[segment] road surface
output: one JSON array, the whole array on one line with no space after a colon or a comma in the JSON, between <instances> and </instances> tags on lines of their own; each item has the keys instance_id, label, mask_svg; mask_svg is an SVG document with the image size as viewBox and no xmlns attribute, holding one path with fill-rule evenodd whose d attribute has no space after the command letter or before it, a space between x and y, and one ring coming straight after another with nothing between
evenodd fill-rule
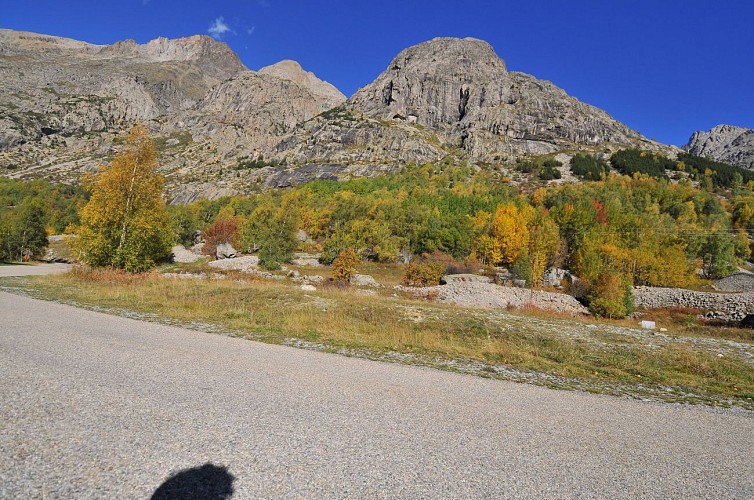
<instances>
[{"instance_id":1,"label":"road surface","mask_svg":"<svg viewBox=\"0 0 754 500\"><path fill-rule=\"evenodd\" d=\"M754 498L754 419L750 414L661 405L478 378L417 367L381 363L242 340L131 320L0 292L0 498L149 498L172 473L186 471L166 484L161 491L188 478L205 488L232 488L235 498L266 497L587 497L616 498L655 497Z\"/></svg>"}]
</instances>

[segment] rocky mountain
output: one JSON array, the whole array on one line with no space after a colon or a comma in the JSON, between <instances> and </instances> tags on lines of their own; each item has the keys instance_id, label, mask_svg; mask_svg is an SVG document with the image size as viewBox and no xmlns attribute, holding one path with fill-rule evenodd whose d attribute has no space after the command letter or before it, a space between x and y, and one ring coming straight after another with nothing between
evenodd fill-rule
<instances>
[{"instance_id":1,"label":"rocky mountain","mask_svg":"<svg viewBox=\"0 0 754 500\"><path fill-rule=\"evenodd\" d=\"M437 38L403 50L374 82L359 90L338 113L330 113L315 124L307 124L278 148L280 152L300 161L308 157L336 159L340 161L387 161L391 158L407 156L418 161L431 161L456 150L472 159L487 162L505 160L524 154L544 154L571 147L640 144L653 148L657 146L599 109L580 102L549 82L522 73L508 72L505 63L488 43L475 39ZM435 138L426 138L426 131L431 132Z\"/></svg>"},{"instance_id":2,"label":"rocky mountain","mask_svg":"<svg viewBox=\"0 0 754 500\"><path fill-rule=\"evenodd\" d=\"M380 76L347 100L334 86L317 78L294 61L283 61L255 72L247 69L228 46L204 35L172 40L160 38L141 45L132 40L104 46L37 34L0 30L0 175L22 178L44 177L69 183L108 160L118 149L124 134L135 123L145 123L156 141L162 169L167 176L170 198L183 201L303 182L312 178L340 178L391 171L410 161L468 161L474 164L504 164L522 156L577 149L604 153L628 145L652 149L661 148L603 112L572 97L551 83L511 71L488 43L474 39L438 38L403 50Z\"/></svg>"},{"instance_id":3,"label":"rocky mountain","mask_svg":"<svg viewBox=\"0 0 754 500\"><path fill-rule=\"evenodd\" d=\"M715 160L748 169L754 169L754 129L750 129L728 125L721 124L707 132L699 131L693 134L684 149L692 154L705 157L709 156Z\"/></svg>"},{"instance_id":4,"label":"rocky mountain","mask_svg":"<svg viewBox=\"0 0 754 500\"><path fill-rule=\"evenodd\" d=\"M238 164L240 160L268 152L297 125L344 101L345 97L331 85L318 79L293 61L284 61L256 73L247 69L228 46L205 35L172 40L161 38L142 44L129 40L110 45L95 45L64 38L0 29L0 173L12 177L32 178L43 177L66 182L76 181L82 172L92 170L112 156L126 131L135 123L145 123L157 141L163 171L169 176L171 189L178 194L185 190L211 196L238 191L224 186L221 172Z\"/></svg>"},{"instance_id":5,"label":"rocky mountain","mask_svg":"<svg viewBox=\"0 0 754 500\"><path fill-rule=\"evenodd\" d=\"M0 29L0 94L2 98L0 122L0 151L55 134L68 135L113 129L124 123L144 122L189 108L201 99L212 87L245 69L238 56L226 46L204 35L175 40L160 38L143 45L129 40L109 46L100 46L57 37Z\"/></svg>"}]
</instances>

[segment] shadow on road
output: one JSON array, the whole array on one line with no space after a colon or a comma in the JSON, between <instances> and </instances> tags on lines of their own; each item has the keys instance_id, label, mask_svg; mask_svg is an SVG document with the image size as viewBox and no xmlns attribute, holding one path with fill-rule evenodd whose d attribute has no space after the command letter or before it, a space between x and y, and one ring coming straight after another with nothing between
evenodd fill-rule
<instances>
[{"instance_id":1,"label":"shadow on road","mask_svg":"<svg viewBox=\"0 0 754 500\"><path fill-rule=\"evenodd\" d=\"M230 498L234 492L233 485L235 478L224 466L216 466L209 462L201 466L183 470L174 474L158 487L151 497L152 500L166 500L171 499L178 500L185 499L208 500L222 500Z\"/></svg>"}]
</instances>

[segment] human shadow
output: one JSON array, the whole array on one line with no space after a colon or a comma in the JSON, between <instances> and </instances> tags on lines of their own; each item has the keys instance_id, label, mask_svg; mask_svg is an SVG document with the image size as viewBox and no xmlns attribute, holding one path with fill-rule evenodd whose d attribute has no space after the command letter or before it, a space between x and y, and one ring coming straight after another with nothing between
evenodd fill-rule
<instances>
[{"instance_id":1,"label":"human shadow","mask_svg":"<svg viewBox=\"0 0 754 500\"><path fill-rule=\"evenodd\" d=\"M217 466L211 463L207 463L201 466L183 470L172 475L156 489L150 499L155 500L222 500L230 498L234 491L233 484L235 477L223 466Z\"/></svg>"}]
</instances>

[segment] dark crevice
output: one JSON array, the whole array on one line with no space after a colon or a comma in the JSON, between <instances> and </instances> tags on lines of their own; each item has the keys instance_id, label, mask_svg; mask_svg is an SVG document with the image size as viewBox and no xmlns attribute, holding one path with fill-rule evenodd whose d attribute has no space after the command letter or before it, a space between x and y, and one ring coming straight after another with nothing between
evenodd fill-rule
<instances>
[{"instance_id":1,"label":"dark crevice","mask_svg":"<svg viewBox=\"0 0 754 500\"><path fill-rule=\"evenodd\" d=\"M470 96L470 90L467 88L461 88L460 92L459 113L459 117L458 121L461 121L465 117L467 112L467 108Z\"/></svg>"},{"instance_id":2,"label":"dark crevice","mask_svg":"<svg viewBox=\"0 0 754 500\"><path fill-rule=\"evenodd\" d=\"M393 81L391 80L385 87L383 90L383 100L385 104L386 105L390 105L394 100L392 96L393 88Z\"/></svg>"}]
</instances>

